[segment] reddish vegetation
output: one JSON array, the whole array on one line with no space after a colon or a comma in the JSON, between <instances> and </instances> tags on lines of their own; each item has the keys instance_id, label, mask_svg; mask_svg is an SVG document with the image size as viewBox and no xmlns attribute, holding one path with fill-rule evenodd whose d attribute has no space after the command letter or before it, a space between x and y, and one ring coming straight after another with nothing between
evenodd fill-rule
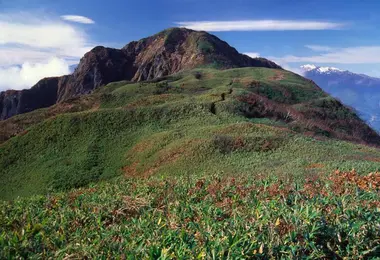
<instances>
[{"instance_id":1,"label":"reddish vegetation","mask_svg":"<svg viewBox=\"0 0 380 260\"><path fill-rule=\"evenodd\" d=\"M371 173L366 176L359 176L355 170L348 172L342 172L338 170L328 178L333 184L333 190L338 194L344 194L347 190L345 184L351 185L352 186L357 187L363 190L378 190L380 187L380 172Z\"/></svg>"},{"instance_id":2,"label":"reddish vegetation","mask_svg":"<svg viewBox=\"0 0 380 260\"><path fill-rule=\"evenodd\" d=\"M144 171L140 173L137 169L139 163L138 159L130 165L122 168L123 171L127 177L142 177L146 178L152 175L161 167L165 165L173 164L182 157L186 155L191 156L191 150L187 148L192 145L195 145L203 141L199 139L192 139L184 142L181 146L173 148L166 150L166 149L159 151L158 158L153 164L153 165ZM129 156L135 157L137 153L142 153L151 149L152 149L155 143L155 140L146 140L141 142L140 142L133 147Z\"/></svg>"},{"instance_id":3,"label":"reddish vegetation","mask_svg":"<svg viewBox=\"0 0 380 260\"><path fill-rule=\"evenodd\" d=\"M180 147L172 150L167 153L163 153L159 158L154 164L154 165L144 172L143 175L144 177L148 177L155 173L161 166L171 164L178 160L181 156L185 155L187 145L184 145Z\"/></svg>"},{"instance_id":4,"label":"reddish vegetation","mask_svg":"<svg viewBox=\"0 0 380 260\"><path fill-rule=\"evenodd\" d=\"M285 198L292 193L298 192L306 198L312 198L318 196L327 196L331 193L335 195L351 194L355 194L357 188L368 191L371 190L375 191L380 189L380 172L371 173L365 176L358 175L356 171L354 170L348 172L336 171L328 175L320 174L313 175L308 178L298 191L294 190L294 185L290 182L283 183L279 181L266 187L262 185L245 186L246 181L242 180L236 181L236 178L225 178L206 184L205 180L201 179L195 184L194 188L188 191L189 196L197 194L202 190L205 190L204 196L209 196L215 199L218 205L225 206L229 202L223 199L231 196L229 187L234 186L236 195L237 194L242 198L247 196L253 191L260 197L267 199L274 199L280 197ZM205 198L199 198L200 201Z\"/></svg>"},{"instance_id":5,"label":"reddish vegetation","mask_svg":"<svg viewBox=\"0 0 380 260\"><path fill-rule=\"evenodd\" d=\"M254 79L251 77L244 77L237 80L237 81L244 85L246 87L259 87L260 85L260 81L258 81Z\"/></svg>"},{"instance_id":6,"label":"reddish vegetation","mask_svg":"<svg viewBox=\"0 0 380 260\"><path fill-rule=\"evenodd\" d=\"M302 111L296 110L291 104L279 103L257 94L251 93L236 98L242 103L240 110L247 118L270 118L276 120L287 122L292 129L297 129L298 132L306 133L311 136L316 136L329 137L377 146L380 146L380 136L355 115L351 114L350 110L337 101L325 102L319 107L310 103L305 103ZM339 119L336 114L345 112L347 118Z\"/></svg>"},{"instance_id":7,"label":"reddish vegetation","mask_svg":"<svg viewBox=\"0 0 380 260\"><path fill-rule=\"evenodd\" d=\"M296 110L289 105L283 104L278 103L258 94L251 93L237 98L242 103L247 105L242 112L248 117L257 118L263 118L261 117L272 118L278 120L283 120L287 122L295 120L299 120L303 117L301 113Z\"/></svg>"},{"instance_id":8,"label":"reddish vegetation","mask_svg":"<svg viewBox=\"0 0 380 260\"><path fill-rule=\"evenodd\" d=\"M126 177L138 177L139 175L136 168L139 163L139 162L135 161L137 162L134 162L130 165L128 166L124 166L122 169Z\"/></svg>"},{"instance_id":9,"label":"reddish vegetation","mask_svg":"<svg viewBox=\"0 0 380 260\"><path fill-rule=\"evenodd\" d=\"M142 173L138 173L137 167L140 163L137 161L128 166L123 167L123 173L124 171L126 177L142 177L146 178L150 176L156 172L162 165L172 163L179 159L182 154L183 154L184 150L182 152L180 151L175 151L162 157L160 157L158 161L154 163L154 165Z\"/></svg>"},{"instance_id":10,"label":"reddish vegetation","mask_svg":"<svg viewBox=\"0 0 380 260\"><path fill-rule=\"evenodd\" d=\"M285 77L284 73L281 71L276 71L274 76L269 78L269 80L278 81L283 80Z\"/></svg>"}]
</instances>

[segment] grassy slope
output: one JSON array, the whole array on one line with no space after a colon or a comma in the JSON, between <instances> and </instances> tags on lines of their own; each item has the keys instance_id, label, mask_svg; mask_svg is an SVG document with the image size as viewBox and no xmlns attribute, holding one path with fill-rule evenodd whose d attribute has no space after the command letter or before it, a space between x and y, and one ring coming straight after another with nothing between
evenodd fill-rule
<instances>
[{"instance_id":1,"label":"grassy slope","mask_svg":"<svg viewBox=\"0 0 380 260\"><path fill-rule=\"evenodd\" d=\"M315 163L321 163L327 172L339 168L345 170L354 168L361 172L377 171L380 152L375 149L335 140L318 141L296 133L284 122L261 118L246 118L236 112L237 98L250 90L246 82L260 81L261 95L269 96L273 100L297 104L318 98L322 100L326 99L325 94L317 89L312 84L289 72L280 80L272 80L276 76L277 70L257 68L246 68L223 71L208 69L200 70L202 79L196 79L194 71L174 76L168 81L128 84L123 82L111 84L94 94L92 99L87 98L85 109L96 104L99 108L57 115L29 128L24 134L11 139L0 146L1 182L0 197L6 199L58 190L64 190L85 185L93 181L110 178L121 174L144 175L160 174L171 175L224 172L232 175L240 173L253 175L258 173L302 175L311 171L306 166ZM278 94L279 85L293 94L286 96Z\"/></svg>"},{"instance_id":2,"label":"grassy slope","mask_svg":"<svg viewBox=\"0 0 380 260\"><path fill-rule=\"evenodd\" d=\"M379 249L379 186L378 173L370 177L360 177L355 173L329 175L336 169L347 171L355 168L360 176L379 170L380 150L366 146L332 139L318 140L296 132L300 127L274 115L272 119L246 117L247 106L239 101L240 97L253 92L301 110L310 105L310 101L324 103L331 100L308 81L288 72L278 79L278 71L258 68L248 68L223 71L208 69L196 70L202 74L198 80L195 71L173 76L159 82L135 83L120 82L111 84L74 105L70 109L59 107L36 111L28 115L20 115L10 121L24 132L0 145L0 198L6 199L50 192L48 196L34 196L0 204L0 258L25 257L81 258L102 255L106 257L127 256L138 258L179 258L189 256L222 258L253 257L299 257L306 255L316 258L375 256ZM87 187L60 193L56 192L87 185ZM342 117L350 116L350 111L342 110Z\"/></svg>"}]
</instances>

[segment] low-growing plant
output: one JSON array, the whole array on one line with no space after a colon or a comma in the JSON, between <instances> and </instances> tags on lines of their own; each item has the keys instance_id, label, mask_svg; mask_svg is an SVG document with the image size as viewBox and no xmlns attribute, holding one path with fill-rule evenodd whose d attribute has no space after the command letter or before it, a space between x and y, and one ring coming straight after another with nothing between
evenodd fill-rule
<instances>
[{"instance_id":1,"label":"low-growing plant","mask_svg":"<svg viewBox=\"0 0 380 260\"><path fill-rule=\"evenodd\" d=\"M99 183L89 188L13 201L0 203L0 258L103 258L178 259L208 258L271 259L291 258L328 259L360 258L369 259L378 256L380 243L378 239L380 235L379 200L380 172L361 176L354 171L346 172L336 171L328 174L313 175L305 180L280 178L276 176L265 177L260 175L252 176L242 175L230 177L223 173L208 175L179 176L163 179L158 177L126 179L121 177L109 182Z\"/></svg>"}]
</instances>

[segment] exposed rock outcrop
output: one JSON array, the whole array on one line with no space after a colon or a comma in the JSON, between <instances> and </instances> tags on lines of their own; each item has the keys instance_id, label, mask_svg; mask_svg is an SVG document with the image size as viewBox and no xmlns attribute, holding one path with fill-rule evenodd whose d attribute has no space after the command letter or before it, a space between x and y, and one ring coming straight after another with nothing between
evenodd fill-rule
<instances>
[{"instance_id":1,"label":"exposed rock outcrop","mask_svg":"<svg viewBox=\"0 0 380 260\"><path fill-rule=\"evenodd\" d=\"M46 78L38 82L35 86L30 89L18 91L14 90L10 90L0 93L0 120L3 120L12 116L32 111L36 109L51 106L57 102L57 95L58 85L61 78L55 77L51 78Z\"/></svg>"}]
</instances>

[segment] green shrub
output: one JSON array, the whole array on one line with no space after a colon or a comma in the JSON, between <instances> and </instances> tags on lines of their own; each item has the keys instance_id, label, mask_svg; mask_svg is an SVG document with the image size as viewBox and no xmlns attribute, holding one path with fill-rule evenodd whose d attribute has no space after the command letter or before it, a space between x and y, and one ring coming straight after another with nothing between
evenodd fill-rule
<instances>
[{"instance_id":1,"label":"green shrub","mask_svg":"<svg viewBox=\"0 0 380 260\"><path fill-rule=\"evenodd\" d=\"M214 51L214 47L213 46L209 41L205 40L200 40L198 43L198 48L201 52L202 53L206 54L211 53Z\"/></svg>"}]
</instances>

